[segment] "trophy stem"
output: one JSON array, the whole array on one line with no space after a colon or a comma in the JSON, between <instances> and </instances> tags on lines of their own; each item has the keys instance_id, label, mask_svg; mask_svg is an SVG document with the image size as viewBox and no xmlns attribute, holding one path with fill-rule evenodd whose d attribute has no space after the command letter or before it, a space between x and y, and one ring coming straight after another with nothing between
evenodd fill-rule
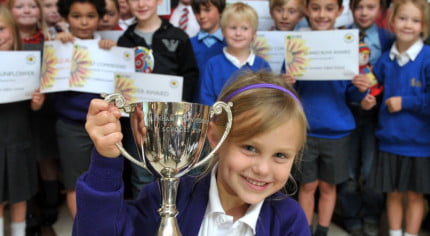
<instances>
[{"instance_id":1,"label":"trophy stem","mask_svg":"<svg viewBox=\"0 0 430 236\"><path fill-rule=\"evenodd\" d=\"M157 235L160 236L181 236L181 232L180 232L176 218L178 212L176 208L176 199L177 191L179 183L179 178L171 177L162 177L160 180L162 200L162 207L158 210L161 217L161 221Z\"/></svg>"}]
</instances>

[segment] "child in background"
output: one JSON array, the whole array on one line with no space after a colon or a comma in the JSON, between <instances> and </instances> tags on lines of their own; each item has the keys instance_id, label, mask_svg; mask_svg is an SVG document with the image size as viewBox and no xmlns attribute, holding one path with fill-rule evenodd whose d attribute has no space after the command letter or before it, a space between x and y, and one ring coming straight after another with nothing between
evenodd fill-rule
<instances>
[{"instance_id":1,"label":"child in background","mask_svg":"<svg viewBox=\"0 0 430 236\"><path fill-rule=\"evenodd\" d=\"M98 25L98 29L99 31L108 30L121 30L123 29L119 26L120 8L118 0L106 0L106 13L100 20L100 21Z\"/></svg>"},{"instance_id":2,"label":"child in background","mask_svg":"<svg viewBox=\"0 0 430 236\"><path fill-rule=\"evenodd\" d=\"M21 38L23 41L23 50L42 50L45 35L48 35L47 30L46 24L44 20L41 0L10 0L8 3L9 8L11 11L15 19L19 29Z\"/></svg>"},{"instance_id":3,"label":"child in background","mask_svg":"<svg viewBox=\"0 0 430 236\"><path fill-rule=\"evenodd\" d=\"M120 14L119 23L120 28L125 31L128 27L136 22L136 18L133 15L128 2L130 0L118 0L120 8L119 9Z\"/></svg>"},{"instance_id":4,"label":"child in background","mask_svg":"<svg viewBox=\"0 0 430 236\"><path fill-rule=\"evenodd\" d=\"M384 85L384 91L379 110L379 120L376 132L378 143L379 153L376 158L375 165L371 172L371 186L380 191L387 193L387 213L390 232L390 236L413 235L418 235L424 212L424 194L430 194L430 122L430 47L423 44L423 40L429 35L429 6L426 0L396 0L393 5L390 23L396 36L396 40L390 51L384 52L374 67L374 73L379 82ZM376 98L369 94L363 102L363 107L368 108L376 103ZM402 224L405 220L406 224L405 234L402 233ZM408 199L404 210L404 197Z\"/></svg>"},{"instance_id":5,"label":"child in background","mask_svg":"<svg viewBox=\"0 0 430 236\"><path fill-rule=\"evenodd\" d=\"M55 39L56 35L60 32L63 32L68 31L68 27L59 14L57 4L58 0L43 0L43 10L44 20L48 28L48 35L45 37L48 39Z\"/></svg>"},{"instance_id":6,"label":"child in background","mask_svg":"<svg viewBox=\"0 0 430 236\"><path fill-rule=\"evenodd\" d=\"M199 103L211 106L217 99L224 85L231 76L236 72L240 70L250 70L256 72L260 70L270 70L269 64L262 58L254 54L250 46L256 35L258 24L258 16L254 9L248 5L240 2L237 2L226 7L221 17L221 26L223 34L227 44L222 53L210 59L207 63L200 79L200 87L198 99Z\"/></svg>"},{"instance_id":7,"label":"child in background","mask_svg":"<svg viewBox=\"0 0 430 236\"><path fill-rule=\"evenodd\" d=\"M351 134L355 127L354 118L348 106L351 101L361 101L368 87L369 79L364 75L356 75L351 82L347 80L329 81L297 81L291 76L283 77L290 83L294 83L298 92L302 99L305 112L309 122L308 139L304 151L304 159L301 169L301 185L298 198L300 203L306 214L310 228L312 224L315 203L315 192L319 188L318 213L318 224L315 235L320 236L327 235L336 202L336 185L348 179L348 157L350 153L351 141ZM311 30L334 30L336 18L343 12L342 0L307 0L305 8Z\"/></svg>"},{"instance_id":8,"label":"child in background","mask_svg":"<svg viewBox=\"0 0 430 236\"><path fill-rule=\"evenodd\" d=\"M187 35L181 30L170 24L167 20L160 18L157 14L157 6L161 4L161 0L129 0L129 5L133 15L135 16L137 23L130 26L118 40L118 46L127 47L132 47L136 49L135 57L143 60L136 64L136 71L141 72L183 76L183 82L182 99L189 102L193 102L199 72L190 41ZM154 177L141 167L132 164L131 180L133 196L136 198L143 185L153 181ZM136 149L129 125L129 118L121 119L124 129L124 146L132 152Z\"/></svg>"},{"instance_id":9,"label":"child in background","mask_svg":"<svg viewBox=\"0 0 430 236\"><path fill-rule=\"evenodd\" d=\"M220 26L220 17L225 7L225 0L192 0L192 5L193 11L200 26L200 31L197 36L190 38L191 42L199 69L200 73L202 73L208 60L213 57L221 53L226 44L224 39L222 33Z\"/></svg>"},{"instance_id":10,"label":"child in background","mask_svg":"<svg viewBox=\"0 0 430 236\"><path fill-rule=\"evenodd\" d=\"M303 10L304 6L304 0L270 0L270 13L275 25L269 30L284 31L293 31L297 30L296 27L299 22L303 19L304 14Z\"/></svg>"},{"instance_id":11,"label":"child in background","mask_svg":"<svg viewBox=\"0 0 430 236\"><path fill-rule=\"evenodd\" d=\"M10 204L11 236L24 236L26 225L25 221L27 204L25 203L37 192L37 174L36 159L32 156L31 151L30 114L30 109L37 110L41 108L44 98L40 92L34 92L31 103L28 101L0 104L0 118L1 116L0 128L2 135L0 142L0 235L4 234L4 209L6 204ZM0 5L0 51L13 51L22 49L22 43L19 35L19 31L11 12L4 5Z\"/></svg>"},{"instance_id":12,"label":"child in background","mask_svg":"<svg viewBox=\"0 0 430 236\"><path fill-rule=\"evenodd\" d=\"M299 101L293 91L281 78L270 73L256 73L248 72L241 75L223 90L219 100L232 103L233 126L226 140L221 146L217 155L202 176L196 177L185 176L180 179L177 207L179 212L178 219L180 229L184 235L269 235L274 236L283 235L310 236L306 219L302 210L296 202L279 191L283 188L289 178L292 166L300 161L300 151L306 138L306 119ZM121 142L121 129L118 119L120 114L118 109L101 100L93 100L88 113L87 129L96 146L89 171L80 178L78 185L79 210L74 225L74 235L155 235L160 222L160 217L157 210L160 206L161 198L158 183L153 183L144 187L137 200L130 202L125 201L122 196L123 190L121 178L123 165L123 159L115 146L115 142ZM208 130L208 139L212 147L218 143L226 126L226 114L221 114L210 122ZM221 218L226 222L220 227L217 221ZM109 176L102 174L109 172Z\"/></svg>"},{"instance_id":13,"label":"child in background","mask_svg":"<svg viewBox=\"0 0 430 236\"><path fill-rule=\"evenodd\" d=\"M67 205L73 218L76 213L76 202L75 187L77 178L88 168L92 148L93 144L84 128L87 112L91 99L100 97L100 94L95 94L76 92L61 92L56 95L56 108L59 118L56 125L57 137L59 148L61 165L64 177L64 184L66 189ZM69 43L76 40L95 39L99 40L99 48L108 49L115 45L115 42L108 40L102 40L99 35L95 33L99 20L105 15L105 0L73 0L69 1L58 1L59 12L69 25L70 32L62 32L57 35L57 39L65 43Z\"/></svg>"},{"instance_id":14,"label":"child in background","mask_svg":"<svg viewBox=\"0 0 430 236\"><path fill-rule=\"evenodd\" d=\"M187 33L187 34L190 38L196 36L200 29L200 27L195 15L191 6L191 1L193 0L179 0L179 4L172 11L169 22L174 26L179 28L185 32Z\"/></svg>"},{"instance_id":15,"label":"child in background","mask_svg":"<svg viewBox=\"0 0 430 236\"><path fill-rule=\"evenodd\" d=\"M362 110L359 103L352 103L350 106L356 121L357 126L352 135L352 148L348 159L349 163L349 176L348 181L338 186L339 190L338 194L342 210L343 221L346 229L353 235L379 235L379 222L383 207L384 201L383 194L368 186L369 173L376 154L376 138L374 133L377 122L377 109L366 111ZM360 50L364 49L369 51L360 51L361 54L369 55L368 62L370 68L374 65L384 51L389 50L394 40L394 35L390 32L377 26L376 22L378 15L382 12L384 7L382 0L350 0L350 7L355 23L347 28L354 28L359 29L360 33L361 44Z\"/></svg>"}]
</instances>

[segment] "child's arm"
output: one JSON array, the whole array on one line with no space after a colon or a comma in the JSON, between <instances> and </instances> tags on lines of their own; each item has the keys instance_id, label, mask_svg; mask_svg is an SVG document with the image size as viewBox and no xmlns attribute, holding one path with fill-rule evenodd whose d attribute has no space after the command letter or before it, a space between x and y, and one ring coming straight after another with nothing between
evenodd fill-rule
<instances>
[{"instance_id":1,"label":"child's arm","mask_svg":"<svg viewBox=\"0 0 430 236\"><path fill-rule=\"evenodd\" d=\"M389 111L390 112L392 113L401 111L402 109L402 97L400 96L394 96L396 97L391 97L385 100L385 104L386 104Z\"/></svg>"},{"instance_id":2,"label":"child's arm","mask_svg":"<svg viewBox=\"0 0 430 236\"><path fill-rule=\"evenodd\" d=\"M367 94L366 97L365 96L361 102L361 106L363 110L369 110L373 108L376 104L376 97L370 94Z\"/></svg>"},{"instance_id":3,"label":"child's arm","mask_svg":"<svg viewBox=\"0 0 430 236\"><path fill-rule=\"evenodd\" d=\"M118 157L120 153L115 143L121 142L122 138L121 128L119 120L121 114L118 108L100 99L93 99L90 104L87 116L87 120L85 126L85 128L94 144L96 149L99 154L105 157L112 158Z\"/></svg>"},{"instance_id":4,"label":"child's arm","mask_svg":"<svg viewBox=\"0 0 430 236\"><path fill-rule=\"evenodd\" d=\"M44 103L45 99L45 95L42 93L41 93L39 89L37 89L33 92L32 97L31 104L31 108L33 111L37 111L41 109Z\"/></svg>"},{"instance_id":5,"label":"child's arm","mask_svg":"<svg viewBox=\"0 0 430 236\"><path fill-rule=\"evenodd\" d=\"M352 81L353 84L357 87L359 91L363 93L364 92L369 88L370 82L369 78L365 75L361 74L357 74L359 75L355 75Z\"/></svg>"},{"instance_id":6,"label":"child's arm","mask_svg":"<svg viewBox=\"0 0 430 236\"><path fill-rule=\"evenodd\" d=\"M61 32L59 33L58 33L55 39L55 40L59 40L63 43L72 42L74 42L74 38L72 34L69 32Z\"/></svg>"},{"instance_id":7,"label":"child's arm","mask_svg":"<svg viewBox=\"0 0 430 236\"><path fill-rule=\"evenodd\" d=\"M116 46L116 42L115 42L111 40L105 39L101 39L103 40L100 40L98 44L99 44L99 47L103 49L108 50L113 47Z\"/></svg>"}]
</instances>

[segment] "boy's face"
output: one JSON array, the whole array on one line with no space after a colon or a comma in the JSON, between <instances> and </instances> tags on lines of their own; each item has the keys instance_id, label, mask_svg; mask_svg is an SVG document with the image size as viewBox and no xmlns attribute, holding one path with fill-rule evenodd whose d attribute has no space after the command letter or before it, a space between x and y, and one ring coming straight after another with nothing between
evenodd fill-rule
<instances>
[{"instance_id":1,"label":"boy's face","mask_svg":"<svg viewBox=\"0 0 430 236\"><path fill-rule=\"evenodd\" d=\"M157 6L163 1L159 0L129 0L129 5L132 15L136 17L137 21L146 21L157 15Z\"/></svg>"},{"instance_id":2,"label":"boy's face","mask_svg":"<svg viewBox=\"0 0 430 236\"><path fill-rule=\"evenodd\" d=\"M246 21L242 20L234 19L230 19L227 24L222 30L223 35L226 41L228 49L239 50L249 50L252 41L256 35L256 31L252 28L251 24Z\"/></svg>"},{"instance_id":3,"label":"boy's face","mask_svg":"<svg viewBox=\"0 0 430 236\"><path fill-rule=\"evenodd\" d=\"M114 2L111 0L106 0L106 14L101 18L98 26L98 30L114 30L117 25L118 25L119 17L119 13L115 6Z\"/></svg>"},{"instance_id":4,"label":"boy's face","mask_svg":"<svg viewBox=\"0 0 430 236\"><path fill-rule=\"evenodd\" d=\"M98 22L100 17L94 5L87 2L83 3L79 2L76 2L71 5L69 13L67 17L67 21L69 24L69 29L71 34L78 38L83 39L93 39L93 34L97 29Z\"/></svg>"},{"instance_id":5,"label":"boy's face","mask_svg":"<svg viewBox=\"0 0 430 236\"><path fill-rule=\"evenodd\" d=\"M200 4L200 12L195 12L195 16L200 26L201 30L209 33L213 33L217 30L219 29L220 15L220 14L217 8L210 2L206 5L204 4Z\"/></svg>"},{"instance_id":6,"label":"boy's face","mask_svg":"<svg viewBox=\"0 0 430 236\"><path fill-rule=\"evenodd\" d=\"M375 22L380 12L380 0L361 0L353 11L354 22L357 24L360 29L366 29L373 25Z\"/></svg>"},{"instance_id":7,"label":"boy's face","mask_svg":"<svg viewBox=\"0 0 430 236\"><path fill-rule=\"evenodd\" d=\"M15 1L12 7L11 11L16 21L19 26L36 26L40 18L40 10L34 0L15 0Z\"/></svg>"},{"instance_id":8,"label":"boy's face","mask_svg":"<svg viewBox=\"0 0 430 236\"><path fill-rule=\"evenodd\" d=\"M58 12L57 4L57 0L44 0L43 3L43 10L45 21L48 25L53 25L60 21L61 19L61 18Z\"/></svg>"},{"instance_id":9,"label":"boy's face","mask_svg":"<svg viewBox=\"0 0 430 236\"><path fill-rule=\"evenodd\" d=\"M313 30L330 30L334 29L335 22L337 17L340 16L343 10L343 7L340 7L337 0L309 0L308 4L305 8L305 13L307 14L310 25Z\"/></svg>"},{"instance_id":10,"label":"boy's face","mask_svg":"<svg viewBox=\"0 0 430 236\"><path fill-rule=\"evenodd\" d=\"M290 0L287 2L282 6L278 6L274 7L271 11L271 15L274 21L276 29L282 31L292 31L300 20L301 20L303 15L302 12L302 6L300 2L302 0Z\"/></svg>"}]
</instances>

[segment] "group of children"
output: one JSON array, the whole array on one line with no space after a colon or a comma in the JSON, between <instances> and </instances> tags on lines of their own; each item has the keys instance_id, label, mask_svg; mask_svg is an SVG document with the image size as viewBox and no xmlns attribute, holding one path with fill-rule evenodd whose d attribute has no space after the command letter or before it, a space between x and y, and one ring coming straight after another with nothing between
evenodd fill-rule
<instances>
[{"instance_id":1,"label":"group of children","mask_svg":"<svg viewBox=\"0 0 430 236\"><path fill-rule=\"evenodd\" d=\"M129 47L150 54L149 67L136 71L183 76L183 101L212 105L216 100L232 101L234 122L229 137L217 154L216 162L198 177L183 177L178 196L179 228L188 235L210 235L223 233L241 235L327 235L338 197L345 227L352 235L377 235L385 197L390 236L402 235L402 221L406 219L405 235L418 235L424 215L424 194L430 194L430 72L429 47L423 44L429 33L429 4L424 0L396 0L391 4L390 31L379 27L376 23L386 3L381 0L350 0L349 5L355 23L346 27L359 29L361 43L366 45L372 70L383 90L381 95L369 93L370 83L367 75L359 74L350 80L334 81L309 81L297 80L285 70L271 73L269 64L251 50L251 43L256 37L258 18L256 11L244 3L227 4L222 0L183 0L168 20L156 14L160 0L49 0L9 0L7 6L0 6L0 50L42 50L44 40L59 40L66 44L77 40L98 39L100 48L108 50L114 46ZM54 209L58 200L58 168L55 160L59 158L68 207L75 220L74 235L120 235L155 234L160 218L157 211L160 201L160 193L153 177L139 167L132 165L131 173L134 201L125 201L122 179L124 164L114 143L122 141L127 150L132 150L133 142L131 131L127 129L128 118L121 118L118 110L100 99L98 94L75 92L63 92L45 95L35 90L31 101L1 104L3 138L0 143L0 235L3 235L3 210L6 203L10 205L12 235L24 235L27 203L38 189L37 178L39 168L40 187L44 192L44 205ZM335 30L335 20L345 10L341 0L271 0L270 13L274 21L273 30L285 31L302 30ZM210 122L208 133L209 145L214 147L220 138L225 120L222 115ZM299 183L298 204L280 192L290 179ZM117 42L100 38L98 30L125 30ZM191 7L187 20L196 19L200 31L191 33L192 23L183 28L179 15ZM316 231L312 227L316 205L318 214ZM309 27L298 29L305 18ZM48 222L52 223L56 218L48 215ZM408 199L404 210L403 197Z\"/></svg>"}]
</instances>

